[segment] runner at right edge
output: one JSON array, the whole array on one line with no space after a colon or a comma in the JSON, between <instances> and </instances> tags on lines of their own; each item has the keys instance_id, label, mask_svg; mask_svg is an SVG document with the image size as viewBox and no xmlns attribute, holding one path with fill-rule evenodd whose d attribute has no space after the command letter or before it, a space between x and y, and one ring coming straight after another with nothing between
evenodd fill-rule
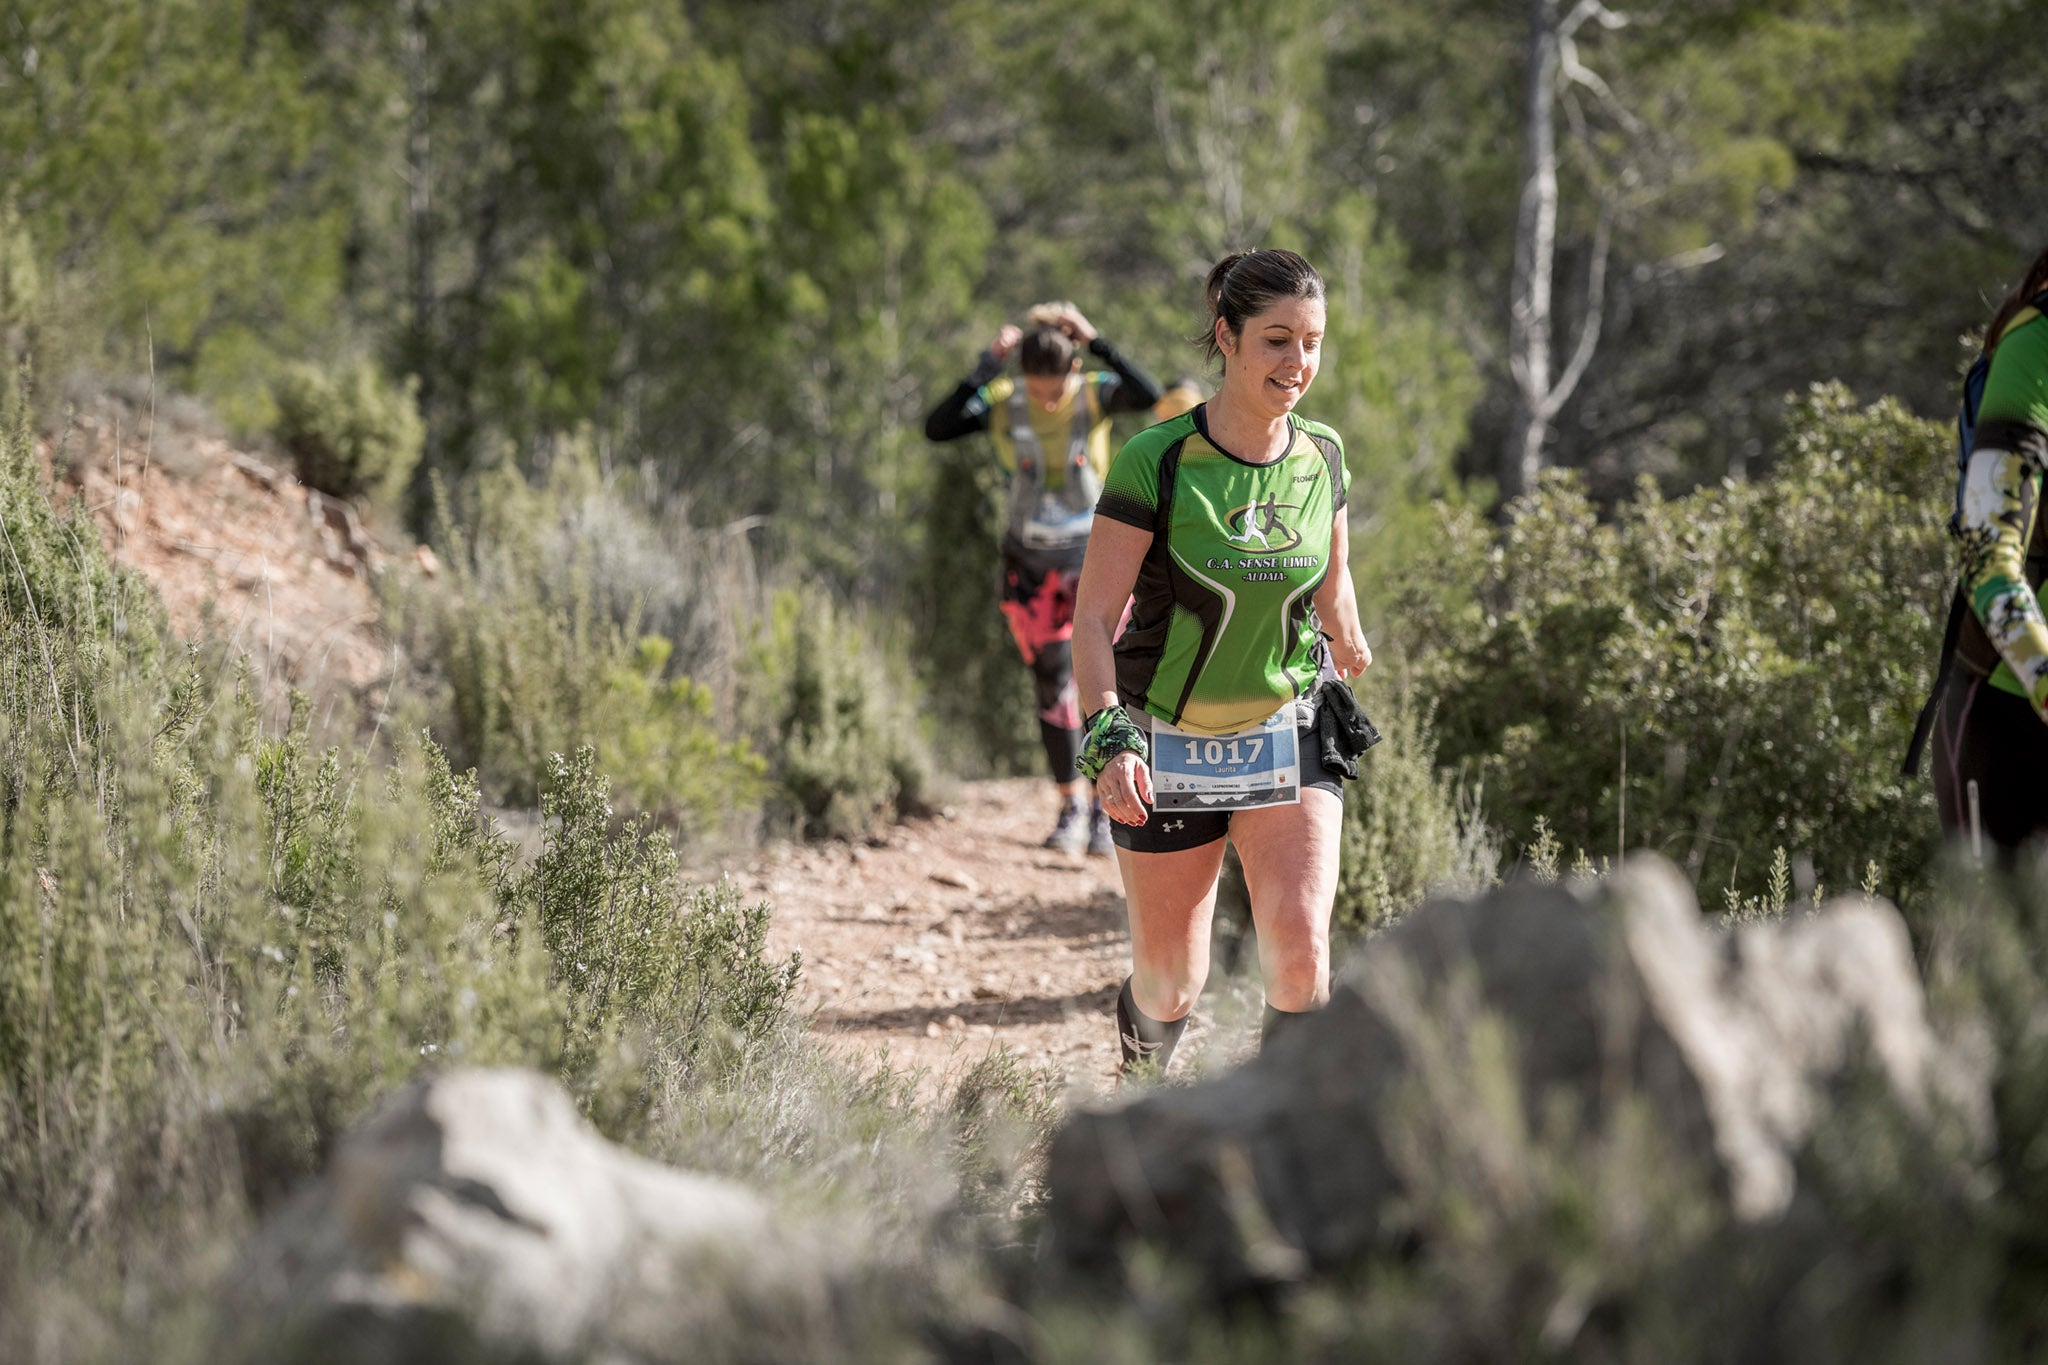
<instances>
[{"instance_id":1,"label":"runner at right edge","mask_svg":"<svg viewBox=\"0 0 2048 1365\"><path fill-rule=\"evenodd\" d=\"M1123 1066L1167 1066L1207 975L1209 935L1226 835L1236 844L1247 880L1264 979L1267 1040L1328 1000L1328 928L1335 893L1345 777L1372 734L1345 681L1371 664L1347 565L1346 470L1338 435L1294 410L1317 376L1326 317L1324 282L1306 260L1289 250L1258 250L1228 255L1208 275L1209 326L1202 343L1223 370L1214 398L1129 440L1116 455L1104 484L1078 590L1073 639L1075 672L1086 720L1080 765L1110 818L1129 915L1133 967L1116 1000ZM1133 601L1128 627L1116 636L1127 599Z\"/></svg>"}]
</instances>

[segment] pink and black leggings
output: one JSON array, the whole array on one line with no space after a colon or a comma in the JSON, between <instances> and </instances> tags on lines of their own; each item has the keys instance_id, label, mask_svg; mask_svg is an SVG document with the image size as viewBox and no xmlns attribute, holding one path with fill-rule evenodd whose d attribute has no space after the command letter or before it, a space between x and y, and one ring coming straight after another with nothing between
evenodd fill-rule
<instances>
[{"instance_id":1,"label":"pink and black leggings","mask_svg":"<svg viewBox=\"0 0 2048 1365\"><path fill-rule=\"evenodd\" d=\"M1076 763L1080 742L1079 696L1072 674L1071 647L1075 595L1080 566L1037 568L1016 559L1006 559L1003 569L1001 607L1021 657L1033 674L1037 715L1052 781L1063 784L1079 779Z\"/></svg>"}]
</instances>

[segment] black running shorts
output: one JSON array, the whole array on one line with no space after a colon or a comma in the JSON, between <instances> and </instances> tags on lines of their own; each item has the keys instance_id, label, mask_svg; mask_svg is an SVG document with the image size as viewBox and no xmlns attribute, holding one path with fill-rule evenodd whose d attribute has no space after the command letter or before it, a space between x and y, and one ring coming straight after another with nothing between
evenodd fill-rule
<instances>
[{"instance_id":1,"label":"black running shorts","mask_svg":"<svg viewBox=\"0 0 2048 1365\"><path fill-rule=\"evenodd\" d=\"M1145 824L1136 826L1112 822L1111 833L1116 846L1137 852L1156 853L1184 851L1225 838L1233 812L1221 811L1192 812L1188 811L1161 812L1154 810ZM1302 788L1327 791L1342 799L1342 777L1322 765L1320 742L1313 721L1298 732Z\"/></svg>"}]
</instances>

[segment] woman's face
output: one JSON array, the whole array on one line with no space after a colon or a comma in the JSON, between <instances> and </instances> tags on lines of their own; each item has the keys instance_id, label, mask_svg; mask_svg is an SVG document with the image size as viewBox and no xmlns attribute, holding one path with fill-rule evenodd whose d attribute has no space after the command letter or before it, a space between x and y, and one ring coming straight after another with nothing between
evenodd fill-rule
<instances>
[{"instance_id":1,"label":"woman's face","mask_svg":"<svg viewBox=\"0 0 2048 1365\"><path fill-rule=\"evenodd\" d=\"M1027 373L1021 376L1028 402L1047 412L1056 410L1065 396L1074 378L1075 369L1060 375L1036 375ZM1074 367L1078 370L1078 359Z\"/></svg>"},{"instance_id":2,"label":"woman's face","mask_svg":"<svg viewBox=\"0 0 2048 1365\"><path fill-rule=\"evenodd\" d=\"M1241 334L1233 336L1221 318L1216 321L1217 341L1227 360L1222 388L1233 401L1245 403L1254 413L1279 418L1292 410L1318 374L1326 316L1325 302L1319 298L1292 298L1277 301L1247 321Z\"/></svg>"}]
</instances>

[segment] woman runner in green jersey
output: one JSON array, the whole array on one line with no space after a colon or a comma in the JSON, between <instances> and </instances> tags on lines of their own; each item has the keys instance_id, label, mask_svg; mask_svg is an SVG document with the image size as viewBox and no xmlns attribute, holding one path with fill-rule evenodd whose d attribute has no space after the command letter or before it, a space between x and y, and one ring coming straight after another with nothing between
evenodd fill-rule
<instances>
[{"instance_id":1,"label":"woman runner in green jersey","mask_svg":"<svg viewBox=\"0 0 2048 1365\"><path fill-rule=\"evenodd\" d=\"M1226 834L1238 848L1249 889L1267 1000L1267 1032L1328 1000L1328 926L1336 883L1342 807L1340 778L1323 765L1314 725L1323 683L1360 674L1370 663L1349 574L1342 445L1334 432L1294 412L1317 374L1326 316L1323 282L1307 261L1290 251L1262 250L1229 255L1209 273L1207 350L1224 365L1220 388L1210 401L1134 437L1120 449L1106 478L1079 585L1073 632L1074 666L1087 723L1081 766L1111 819L1128 906L1134 965L1117 1003L1125 1066L1146 1058L1164 1067L1207 977L1210 924ZM1127 600L1133 601L1127 629L1114 635Z\"/></svg>"},{"instance_id":2,"label":"woman runner in green jersey","mask_svg":"<svg viewBox=\"0 0 2048 1365\"><path fill-rule=\"evenodd\" d=\"M1942 828L1951 839L1978 833L1994 847L2007 853L2048 831L2048 795L2037 779L2048 762L2048 619L2039 597L2048 562L2048 521L2039 511L2048 459L2048 253L2043 254L2004 301L1987 332L1988 374L1978 409L1957 515L1962 579L1970 610L1955 644L1956 676L1945 686L1933 729L1935 780Z\"/></svg>"}]
</instances>

